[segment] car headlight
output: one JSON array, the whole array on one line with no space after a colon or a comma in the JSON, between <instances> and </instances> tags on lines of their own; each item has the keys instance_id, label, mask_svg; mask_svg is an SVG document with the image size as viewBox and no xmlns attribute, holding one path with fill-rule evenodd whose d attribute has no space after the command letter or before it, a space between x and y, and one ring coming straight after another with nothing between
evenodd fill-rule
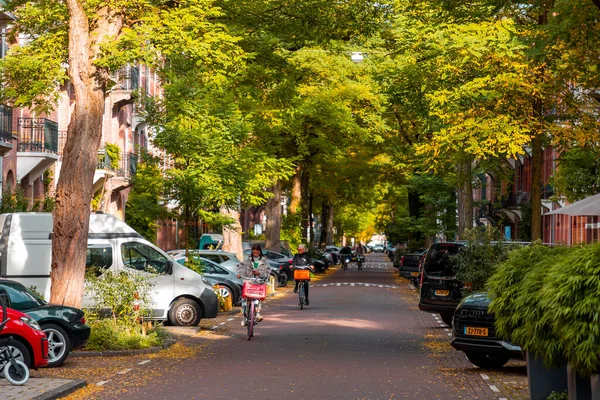
<instances>
[{"instance_id":1,"label":"car headlight","mask_svg":"<svg viewBox=\"0 0 600 400\"><path fill-rule=\"evenodd\" d=\"M38 323L38 322L31 318L32 317L27 317L25 316L20 318L21 322L22 322L34 329L38 331L42 331L42 329Z\"/></svg>"}]
</instances>

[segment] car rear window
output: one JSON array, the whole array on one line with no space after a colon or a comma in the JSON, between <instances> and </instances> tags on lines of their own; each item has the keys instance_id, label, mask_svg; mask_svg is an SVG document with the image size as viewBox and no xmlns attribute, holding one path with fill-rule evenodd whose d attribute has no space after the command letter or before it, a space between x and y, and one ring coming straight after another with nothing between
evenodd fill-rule
<instances>
[{"instance_id":1,"label":"car rear window","mask_svg":"<svg viewBox=\"0 0 600 400\"><path fill-rule=\"evenodd\" d=\"M452 256L456 255L463 246L455 244L434 244L430 249L425 262L424 268L427 275L439 277L454 277L455 273L454 268L455 263Z\"/></svg>"}]
</instances>

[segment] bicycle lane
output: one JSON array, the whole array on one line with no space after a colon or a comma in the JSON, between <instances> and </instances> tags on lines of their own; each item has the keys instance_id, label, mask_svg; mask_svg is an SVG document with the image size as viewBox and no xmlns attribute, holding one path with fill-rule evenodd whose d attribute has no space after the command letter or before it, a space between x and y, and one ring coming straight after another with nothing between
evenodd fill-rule
<instances>
[{"instance_id":1,"label":"bicycle lane","mask_svg":"<svg viewBox=\"0 0 600 400\"><path fill-rule=\"evenodd\" d=\"M235 318L222 330L211 338L204 349L191 358L169 363L157 361L153 366L153 379L143 382L134 382L130 379L111 382L109 390L98 393L98 398L143 398L150 395L153 399L179 398L244 399L251 398L272 399L284 397L294 399L362 399L417 398L438 399L478 398L471 392L465 393L454 386L448 377L438 373L435 360L429 357L424 344L423 331L415 310L399 295L390 271L386 271L376 259L369 258L363 271L356 271L355 265L345 272L337 271L311 287L310 297L311 305L300 311L296 295L292 294L270 301L263 306L264 321L257 325L254 339L248 341L239 316Z\"/></svg>"}]
</instances>

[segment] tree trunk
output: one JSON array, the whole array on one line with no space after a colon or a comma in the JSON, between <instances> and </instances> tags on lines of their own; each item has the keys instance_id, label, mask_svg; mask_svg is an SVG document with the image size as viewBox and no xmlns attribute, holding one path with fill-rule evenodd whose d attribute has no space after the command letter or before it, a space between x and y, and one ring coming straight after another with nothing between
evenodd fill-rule
<instances>
[{"instance_id":1,"label":"tree trunk","mask_svg":"<svg viewBox=\"0 0 600 400\"><path fill-rule=\"evenodd\" d=\"M280 238L281 226L281 190L280 183L278 182L268 190L273 193L273 197L268 200L266 206L267 220L265 234L266 241L265 246L266 249L276 252L280 252L281 248Z\"/></svg>"},{"instance_id":2,"label":"tree trunk","mask_svg":"<svg viewBox=\"0 0 600 400\"><path fill-rule=\"evenodd\" d=\"M302 210L302 238L304 243L307 243L310 232L310 206L309 183L309 174L306 170L302 172L301 188Z\"/></svg>"},{"instance_id":3,"label":"tree trunk","mask_svg":"<svg viewBox=\"0 0 600 400\"><path fill-rule=\"evenodd\" d=\"M301 204L302 198L302 165L300 162L296 167L294 176L292 178L292 185L290 207L290 214L296 214L299 210Z\"/></svg>"},{"instance_id":4,"label":"tree trunk","mask_svg":"<svg viewBox=\"0 0 600 400\"><path fill-rule=\"evenodd\" d=\"M242 235L241 225L239 222L240 213L236 210L223 206L220 210L221 214L229 217L235 222L230 226L224 226L222 230L223 236L223 246L222 244L223 251L235 253L239 260L243 260Z\"/></svg>"},{"instance_id":5,"label":"tree trunk","mask_svg":"<svg viewBox=\"0 0 600 400\"><path fill-rule=\"evenodd\" d=\"M69 67L68 74L74 90L74 107L67 133L60 176L57 185L53 227L51 276L51 303L81 307L83 295L87 242L89 226L90 205L92 197L93 178L97 163L97 152L100 146L102 134L102 121L104 110L105 85L98 70L91 64L99 51L102 40L114 40L122 28L121 17L110 14L110 9L104 8L98 11L98 22L91 34L88 19L81 1L77 0L66 0L69 16L69 28L68 39Z\"/></svg>"},{"instance_id":6,"label":"tree trunk","mask_svg":"<svg viewBox=\"0 0 600 400\"><path fill-rule=\"evenodd\" d=\"M315 242L314 226L313 209L313 202L314 198L312 193L310 193L309 196L308 216L309 232L308 236L309 236L308 244L310 245Z\"/></svg>"},{"instance_id":7,"label":"tree trunk","mask_svg":"<svg viewBox=\"0 0 600 400\"><path fill-rule=\"evenodd\" d=\"M458 232L459 240L464 238L465 231L473 228L473 198L471 161L469 161L458 165Z\"/></svg>"},{"instance_id":8,"label":"tree trunk","mask_svg":"<svg viewBox=\"0 0 600 400\"><path fill-rule=\"evenodd\" d=\"M543 159L542 150L542 138L540 134L536 134L533 138L531 143L532 149L531 186L531 240L533 241L542 239L541 229L542 225L541 214L541 196L542 174Z\"/></svg>"},{"instance_id":9,"label":"tree trunk","mask_svg":"<svg viewBox=\"0 0 600 400\"><path fill-rule=\"evenodd\" d=\"M321 220L321 225L320 236L318 244L319 248L323 249L327 246L328 227L330 208L329 199L325 198L322 203Z\"/></svg>"},{"instance_id":10,"label":"tree trunk","mask_svg":"<svg viewBox=\"0 0 600 400\"><path fill-rule=\"evenodd\" d=\"M326 222L327 224L327 232L326 245L329 246L333 245L333 239L334 217L334 208L333 204L329 204L329 207L328 218Z\"/></svg>"}]
</instances>

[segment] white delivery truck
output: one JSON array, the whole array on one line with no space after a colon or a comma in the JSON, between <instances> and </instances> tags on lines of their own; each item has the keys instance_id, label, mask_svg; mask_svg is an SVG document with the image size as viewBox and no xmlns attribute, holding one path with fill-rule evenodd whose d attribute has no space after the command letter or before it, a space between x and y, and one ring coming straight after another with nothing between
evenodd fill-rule
<instances>
[{"instance_id":1,"label":"white delivery truck","mask_svg":"<svg viewBox=\"0 0 600 400\"><path fill-rule=\"evenodd\" d=\"M133 229L116 217L106 214L90 214L86 267L95 266L115 272L130 269L142 274L147 273L154 284L152 300L152 318L158 320L167 320L174 325L185 326L197 325L201 318L215 318L218 312L218 299L213 289L203 276L181 265L160 249L145 239ZM17 281L28 287L33 286L49 300L50 292L51 246L53 222L52 213L9 213L0 215L0 277ZM89 305L84 297L84 306Z\"/></svg>"}]
</instances>

